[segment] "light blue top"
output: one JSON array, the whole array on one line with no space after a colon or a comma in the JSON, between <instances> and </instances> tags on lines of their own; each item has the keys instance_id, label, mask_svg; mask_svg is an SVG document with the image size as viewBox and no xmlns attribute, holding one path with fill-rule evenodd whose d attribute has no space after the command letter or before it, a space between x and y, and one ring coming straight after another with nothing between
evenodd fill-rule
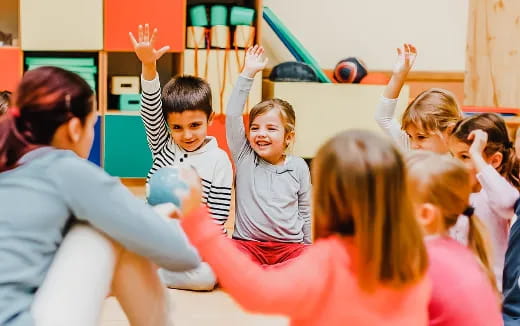
<instances>
[{"instance_id":1,"label":"light blue top","mask_svg":"<svg viewBox=\"0 0 520 326\"><path fill-rule=\"evenodd\" d=\"M177 220L168 220L158 215L142 201L133 196L117 179L110 176L97 166L80 158L70 151L44 147L28 153L20 161L21 165L15 169L0 173L0 325L33 325L30 310L34 294L42 283L69 226L75 219L89 223L120 243L126 248L136 253L149 258L158 265L173 271L182 271L196 268L200 261L198 254L188 241Z\"/></svg>"}]
</instances>

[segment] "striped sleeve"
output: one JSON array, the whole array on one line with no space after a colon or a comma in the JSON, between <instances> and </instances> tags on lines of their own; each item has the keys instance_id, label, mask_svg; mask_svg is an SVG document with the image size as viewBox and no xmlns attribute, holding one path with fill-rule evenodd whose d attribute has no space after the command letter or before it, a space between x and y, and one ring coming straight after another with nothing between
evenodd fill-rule
<instances>
[{"instance_id":1,"label":"striped sleeve","mask_svg":"<svg viewBox=\"0 0 520 326\"><path fill-rule=\"evenodd\" d=\"M217 224L222 225L227 221L230 213L233 176L232 167L229 159L223 151L216 163L213 176L213 180L202 179L203 195L203 201L208 206L210 214L211 214Z\"/></svg>"},{"instance_id":2,"label":"striped sleeve","mask_svg":"<svg viewBox=\"0 0 520 326\"><path fill-rule=\"evenodd\" d=\"M162 110L161 93L160 84L158 76L157 74L153 80L146 80L141 76L142 93L141 96L141 106L140 115L144 125L147 138L148 145L155 159L167 143L170 137Z\"/></svg>"}]
</instances>

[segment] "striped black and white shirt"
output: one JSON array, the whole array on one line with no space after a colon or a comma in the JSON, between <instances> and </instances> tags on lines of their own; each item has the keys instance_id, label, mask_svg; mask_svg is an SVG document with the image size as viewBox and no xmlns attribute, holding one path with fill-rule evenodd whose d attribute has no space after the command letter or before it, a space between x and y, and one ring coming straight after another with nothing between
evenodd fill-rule
<instances>
[{"instance_id":1,"label":"striped black and white shirt","mask_svg":"<svg viewBox=\"0 0 520 326\"><path fill-rule=\"evenodd\" d=\"M140 114L145 127L148 144L153 157L153 164L147 176L147 180L161 167L174 165L179 166L187 164L195 168L202 180L203 196L203 203L207 205L211 214L218 224L222 225L228 220L231 201L231 193L233 178L232 165L225 151L218 147L217 140L213 137L207 136L204 145L194 152L188 152L174 142L171 136L162 112L161 91L158 76L153 80L147 81L141 77L142 89Z\"/></svg>"}]
</instances>

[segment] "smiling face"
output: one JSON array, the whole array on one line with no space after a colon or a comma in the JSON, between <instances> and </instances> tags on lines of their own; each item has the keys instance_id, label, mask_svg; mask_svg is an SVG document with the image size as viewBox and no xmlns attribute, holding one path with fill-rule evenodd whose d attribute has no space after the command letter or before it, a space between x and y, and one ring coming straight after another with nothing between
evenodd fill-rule
<instances>
[{"instance_id":1,"label":"smiling face","mask_svg":"<svg viewBox=\"0 0 520 326\"><path fill-rule=\"evenodd\" d=\"M266 112L255 117L250 125L249 136L249 142L254 151L264 160L274 165L283 164L285 157L285 151L294 136L294 132L286 133L279 109L274 108L269 110Z\"/></svg>"},{"instance_id":2,"label":"smiling face","mask_svg":"<svg viewBox=\"0 0 520 326\"><path fill-rule=\"evenodd\" d=\"M448 148L447 143L445 139L445 135L443 134L427 132L419 128L412 124L411 124L406 127L405 131L410 138L411 149L420 149L434 152L442 154L448 152Z\"/></svg>"},{"instance_id":3,"label":"smiling face","mask_svg":"<svg viewBox=\"0 0 520 326\"><path fill-rule=\"evenodd\" d=\"M175 112L169 113L167 119L171 132L171 136L176 144L189 152L194 151L200 148L207 136L208 126L212 123L213 114L208 118L205 112L201 110L186 110L181 113Z\"/></svg>"}]
</instances>

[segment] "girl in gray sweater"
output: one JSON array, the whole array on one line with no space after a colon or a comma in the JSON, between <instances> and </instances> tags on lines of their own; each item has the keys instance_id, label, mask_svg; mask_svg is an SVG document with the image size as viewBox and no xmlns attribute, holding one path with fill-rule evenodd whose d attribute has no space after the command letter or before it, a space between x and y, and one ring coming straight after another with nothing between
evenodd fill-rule
<instances>
[{"instance_id":1,"label":"girl in gray sweater","mask_svg":"<svg viewBox=\"0 0 520 326\"><path fill-rule=\"evenodd\" d=\"M226 132L228 144L236 167L236 217L233 237L240 248L249 253L252 258L262 264L275 264L298 256L311 240L310 198L311 186L308 166L302 158L286 154L287 149L293 141L295 134L295 113L291 105L285 101L278 99L267 100L256 105L251 109L249 120L249 132L247 137L242 116L244 108L255 74L263 69L267 61L262 59L263 48L256 46L247 51L244 68L232 92L226 113Z\"/></svg>"}]
</instances>

